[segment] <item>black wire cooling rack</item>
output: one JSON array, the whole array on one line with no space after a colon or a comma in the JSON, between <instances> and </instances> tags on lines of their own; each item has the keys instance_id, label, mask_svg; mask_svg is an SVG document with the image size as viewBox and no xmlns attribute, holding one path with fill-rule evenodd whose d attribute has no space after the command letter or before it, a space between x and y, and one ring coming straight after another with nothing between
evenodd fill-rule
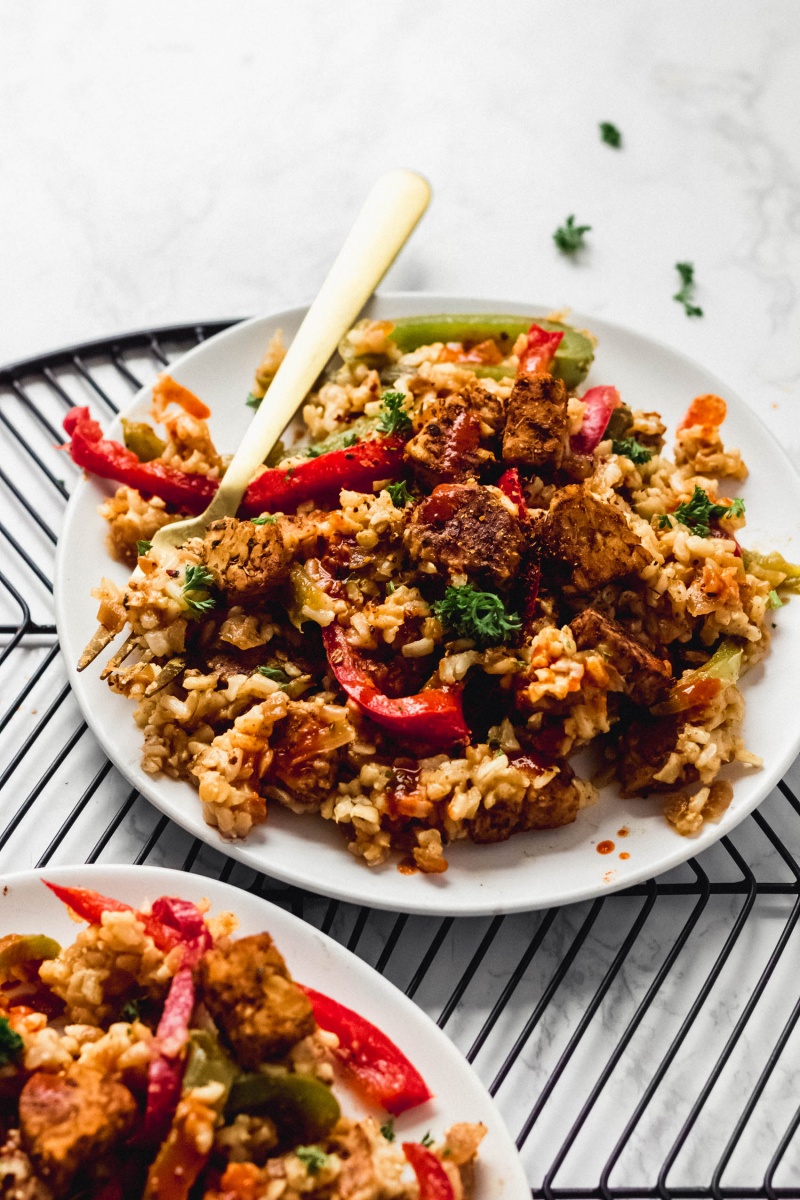
<instances>
[{"instance_id":1,"label":"black wire cooling rack","mask_svg":"<svg viewBox=\"0 0 800 1200\"><path fill-rule=\"evenodd\" d=\"M594 901L532 914L461 920L399 916L321 899L259 875L198 842L155 812L106 760L83 721L65 678L52 617L53 555L64 507L77 471L60 450L62 415L74 403L88 403L101 421L108 420L143 382L178 354L232 323L225 321L144 331L71 348L13 365L0 372L0 869L9 871L62 862L146 862L216 876L269 898L332 935L402 988L449 1034L491 1090L521 1151L534 1196L551 1198L800 1197L800 768L796 765L756 813L704 855L656 881Z\"/></svg>"}]
</instances>

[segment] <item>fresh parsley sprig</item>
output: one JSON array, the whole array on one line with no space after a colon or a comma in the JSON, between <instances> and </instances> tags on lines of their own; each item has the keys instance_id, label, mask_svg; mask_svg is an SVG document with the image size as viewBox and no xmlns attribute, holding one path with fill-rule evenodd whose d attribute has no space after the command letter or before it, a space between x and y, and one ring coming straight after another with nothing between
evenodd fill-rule
<instances>
[{"instance_id":1,"label":"fresh parsley sprig","mask_svg":"<svg viewBox=\"0 0 800 1200\"><path fill-rule=\"evenodd\" d=\"M204 564L187 566L182 587L182 594L191 615L198 617L204 616L216 607L217 599L213 591L214 585L213 576Z\"/></svg>"},{"instance_id":2,"label":"fresh parsley sprig","mask_svg":"<svg viewBox=\"0 0 800 1200\"><path fill-rule=\"evenodd\" d=\"M263 399L263 396L259 397L251 392L248 394L245 402L247 406L257 411Z\"/></svg>"},{"instance_id":3,"label":"fresh parsley sprig","mask_svg":"<svg viewBox=\"0 0 800 1200\"><path fill-rule=\"evenodd\" d=\"M383 1137L389 1142L393 1142L396 1136L394 1128L394 1117L390 1116L385 1123L381 1125L380 1130Z\"/></svg>"},{"instance_id":4,"label":"fresh parsley sprig","mask_svg":"<svg viewBox=\"0 0 800 1200\"><path fill-rule=\"evenodd\" d=\"M552 236L557 247L563 254L570 255L575 253L584 246L584 235L593 228L588 225L576 226L574 214L568 216L564 224L556 229Z\"/></svg>"},{"instance_id":5,"label":"fresh parsley sprig","mask_svg":"<svg viewBox=\"0 0 800 1200\"><path fill-rule=\"evenodd\" d=\"M616 149L621 148L622 142L622 135L618 128L611 122L600 122L599 127L601 139L604 143Z\"/></svg>"},{"instance_id":6,"label":"fresh parsley sprig","mask_svg":"<svg viewBox=\"0 0 800 1200\"><path fill-rule=\"evenodd\" d=\"M745 512L744 499L735 498L730 505L723 505L712 502L705 490L696 485L691 499L679 505L672 514L660 514L658 523L662 529L669 529L674 521L685 526L692 532L702 537L709 537L711 521L726 517L742 517Z\"/></svg>"},{"instance_id":7,"label":"fresh parsley sprig","mask_svg":"<svg viewBox=\"0 0 800 1200\"><path fill-rule=\"evenodd\" d=\"M636 466L650 461L652 457L652 451L637 441L632 437L622 439L617 439L613 440L612 445L613 452L618 455L623 455L629 458Z\"/></svg>"},{"instance_id":8,"label":"fresh parsley sprig","mask_svg":"<svg viewBox=\"0 0 800 1200\"><path fill-rule=\"evenodd\" d=\"M257 668L257 672L264 677L279 683L283 688L290 681L287 673L279 667L271 665L262 665Z\"/></svg>"},{"instance_id":9,"label":"fresh parsley sprig","mask_svg":"<svg viewBox=\"0 0 800 1200\"><path fill-rule=\"evenodd\" d=\"M412 431L412 421L405 409L405 395L397 391L386 391L382 397L382 407L377 425L378 431L386 435L395 434L406 436Z\"/></svg>"},{"instance_id":10,"label":"fresh parsley sprig","mask_svg":"<svg viewBox=\"0 0 800 1200\"><path fill-rule=\"evenodd\" d=\"M408 489L406 480L401 481L387 485L386 490L389 494L394 507L403 508L413 501Z\"/></svg>"},{"instance_id":11,"label":"fresh parsley sprig","mask_svg":"<svg viewBox=\"0 0 800 1200\"><path fill-rule=\"evenodd\" d=\"M120 1013L120 1020L131 1024L140 1019L140 1000L137 998L132 998L126 1002Z\"/></svg>"},{"instance_id":12,"label":"fresh parsley sprig","mask_svg":"<svg viewBox=\"0 0 800 1200\"><path fill-rule=\"evenodd\" d=\"M140 557L148 554L152 547L152 543L147 540L137 540L137 556Z\"/></svg>"},{"instance_id":13,"label":"fresh parsley sprig","mask_svg":"<svg viewBox=\"0 0 800 1200\"><path fill-rule=\"evenodd\" d=\"M23 1038L11 1028L8 1019L0 1017L0 1066L6 1065L17 1060L22 1052L24 1045Z\"/></svg>"},{"instance_id":14,"label":"fresh parsley sprig","mask_svg":"<svg viewBox=\"0 0 800 1200\"><path fill-rule=\"evenodd\" d=\"M501 598L494 593L480 591L469 584L459 587L448 586L443 599L433 604L433 612L445 626L458 636L468 638L482 645L498 644L506 640L521 628L521 619L515 614L508 614Z\"/></svg>"},{"instance_id":15,"label":"fresh parsley sprig","mask_svg":"<svg viewBox=\"0 0 800 1200\"><path fill-rule=\"evenodd\" d=\"M683 305L687 316L702 317L703 309L693 303L695 283L694 278L694 265L689 262L677 262L674 267L678 272L681 282L681 286L678 292L674 294L673 299Z\"/></svg>"}]
</instances>

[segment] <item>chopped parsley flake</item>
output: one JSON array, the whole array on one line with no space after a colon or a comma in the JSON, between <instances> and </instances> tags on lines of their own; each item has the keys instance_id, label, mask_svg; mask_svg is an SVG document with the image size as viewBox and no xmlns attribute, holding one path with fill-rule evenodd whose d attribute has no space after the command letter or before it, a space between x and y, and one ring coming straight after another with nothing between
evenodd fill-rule
<instances>
[{"instance_id":1,"label":"chopped parsley flake","mask_svg":"<svg viewBox=\"0 0 800 1200\"><path fill-rule=\"evenodd\" d=\"M613 452L618 455L623 455L631 459L634 464L639 465L648 462L652 457L652 451L637 441L632 437L612 441Z\"/></svg>"},{"instance_id":2,"label":"chopped parsley flake","mask_svg":"<svg viewBox=\"0 0 800 1200\"><path fill-rule=\"evenodd\" d=\"M582 248L584 244L584 235L592 229L590 225L578 226L574 224L575 219L574 214L568 217L563 225L554 232L553 239L558 249L564 254L570 255Z\"/></svg>"},{"instance_id":3,"label":"chopped parsley flake","mask_svg":"<svg viewBox=\"0 0 800 1200\"><path fill-rule=\"evenodd\" d=\"M263 399L263 396L259 397L250 392L247 396L246 405L254 410L258 409Z\"/></svg>"},{"instance_id":4,"label":"chopped parsley flake","mask_svg":"<svg viewBox=\"0 0 800 1200\"><path fill-rule=\"evenodd\" d=\"M351 432L343 437L342 442L342 446L345 448L350 448L357 444L359 440L357 434Z\"/></svg>"},{"instance_id":5,"label":"chopped parsley flake","mask_svg":"<svg viewBox=\"0 0 800 1200\"><path fill-rule=\"evenodd\" d=\"M424 1135L420 1140L420 1144L424 1147L428 1148L434 1145L434 1140L429 1130Z\"/></svg>"},{"instance_id":6,"label":"chopped parsley flake","mask_svg":"<svg viewBox=\"0 0 800 1200\"><path fill-rule=\"evenodd\" d=\"M309 1175L314 1176L328 1164L328 1155L317 1146L311 1146L298 1146L295 1151L296 1156L304 1164Z\"/></svg>"},{"instance_id":7,"label":"chopped parsley flake","mask_svg":"<svg viewBox=\"0 0 800 1200\"><path fill-rule=\"evenodd\" d=\"M783 603L776 589L771 589L768 595L769 607L772 609L777 609L783 606Z\"/></svg>"},{"instance_id":8,"label":"chopped parsley flake","mask_svg":"<svg viewBox=\"0 0 800 1200\"><path fill-rule=\"evenodd\" d=\"M137 556L142 556L148 554L152 547L152 542L145 540L137 540Z\"/></svg>"},{"instance_id":9,"label":"chopped parsley flake","mask_svg":"<svg viewBox=\"0 0 800 1200\"><path fill-rule=\"evenodd\" d=\"M507 614L502 599L494 593L478 591L468 584L460 587L447 586L444 598L433 605L433 612L446 627L459 636L468 638L483 646L501 643L521 629L521 619L515 614Z\"/></svg>"},{"instance_id":10,"label":"chopped parsley flake","mask_svg":"<svg viewBox=\"0 0 800 1200\"><path fill-rule=\"evenodd\" d=\"M386 593L390 594L394 593L396 589L396 585L393 581L389 581L386 586Z\"/></svg>"},{"instance_id":11,"label":"chopped parsley flake","mask_svg":"<svg viewBox=\"0 0 800 1200\"><path fill-rule=\"evenodd\" d=\"M405 507L413 500L408 490L406 480L401 480L399 482L387 485L386 489L390 496L394 507L401 508Z\"/></svg>"},{"instance_id":12,"label":"chopped parsley flake","mask_svg":"<svg viewBox=\"0 0 800 1200\"><path fill-rule=\"evenodd\" d=\"M306 457L312 459L320 456L325 453L324 449L322 447L312 446L307 447L306 453Z\"/></svg>"},{"instance_id":13,"label":"chopped parsley flake","mask_svg":"<svg viewBox=\"0 0 800 1200\"><path fill-rule=\"evenodd\" d=\"M681 281L681 287L678 292L674 294L673 299L683 305L687 316L703 316L702 308L692 303L695 285L693 264L688 262L677 262L675 268L679 274Z\"/></svg>"},{"instance_id":14,"label":"chopped parsley flake","mask_svg":"<svg viewBox=\"0 0 800 1200\"><path fill-rule=\"evenodd\" d=\"M285 472L284 477L284 481L289 481L292 477L296 471L296 467L292 466Z\"/></svg>"},{"instance_id":15,"label":"chopped parsley flake","mask_svg":"<svg viewBox=\"0 0 800 1200\"><path fill-rule=\"evenodd\" d=\"M120 1020L124 1022L132 1023L138 1020L140 1015L140 1001L137 999L130 999L123 1007L120 1013Z\"/></svg>"},{"instance_id":16,"label":"chopped parsley flake","mask_svg":"<svg viewBox=\"0 0 800 1200\"><path fill-rule=\"evenodd\" d=\"M182 595L191 614L198 617L206 615L216 606L217 600L212 591L214 585L213 576L203 564L195 566L187 566L182 591Z\"/></svg>"},{"instance_id":17,"label":"chopped parsley flake","mask_svg":"<svg viewBox=\"0 0 800 1200\"><path fill-rule=\"evenodd\" d=\"M604 143L614 148L619 149L622 143L622 136L618 128L612 122L600 122L599 127L601 139Z\"/></svg>"},{"instance_id":18,"label":"chopped parsley flake","mask_svg":"<svg viewBox=\"0 0 800 1200\"><path fill-rule=\"evenodd\" d=\"M671 527L673 519L701 537L708 537L710 533L710 524L712 520L728 517L742 517L745 512L744 501L740 498L734 499L730 505L724 505L713 503L704 490L696 485L691 499L677 507L673 514L660 514L659 525L663 530Z\"/></svg>"},{"instance_id":19,"label":"chopped parsley flake","mask_svg":"<svg viewBox=\"0 0 800 1200\"><path fill-rule=\"evenodd\" d=\"M405 409L405 395L397 391L386 391L382 397L382 407L377 426L378 431L388 435L393 434L406 435L410 433L412 428L411 419Z\"/></svg>"},{"instance_id":20,"label":"chopped parsley flake","mask_svg":"<svg viewBox=\"0 0 800 1200\"><path fill-rule=\"evenodd\" d=\"M274 515L261 515L251 519L251 523L258 526L269 525L276 523L278 517Z\"/></svg>"},{"instance_id":21,"label":"chopped parsley flake","mask_svg":"<svg viewBox=\"0 0 800 1200\"><path fill-rule=\"evenodd\" d=\"M0 1017L0 1066L6 1065L16 1060L20 1055L24 1046L23 1039L11 1027L7 1019Z\"/></svg>"},{"instance_id":22,"label":"chopped parsley flake","mask_svg":"<svg viewBox=\"0 0 800 1200\"><path fill-rule=\"evenodd\" d=\"M281 668L274 666L267 665L258 667L257 671L260 675L277 682L283 687L289 682L289 678L286 672Z\"/></svg>"},{"instance_id":23,"label":"chopped parsley flake","mask_svg":"<svg viewBox=\"0 0 800 1200\"><path fill-rule=\"evenodd\" d=\"M382 1135L388 1142L393 1142L395 1139L394 1122L394 1117L389 1117L387 1121L379 1128Z\"/></svg>"}]
</instances>

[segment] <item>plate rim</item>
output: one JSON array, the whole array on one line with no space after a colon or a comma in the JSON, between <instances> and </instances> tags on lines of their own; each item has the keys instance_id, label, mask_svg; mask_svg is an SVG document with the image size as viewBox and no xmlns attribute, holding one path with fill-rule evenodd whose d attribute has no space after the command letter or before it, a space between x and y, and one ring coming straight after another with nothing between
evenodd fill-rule
<instances>
[{"instance_id":1,"label":"plate rim","mask_svg":"<svg viewBox=\"0 0 800 1200\"><path fill-rule=\"evenodd\" d=\"M675 851L662 856L659 867L627 867L622 878L592 880L581 886L573 885L546 898L519 896L493 903L490 886L475 885L468 901L461 897L448 903L448 894L433 888L409 897L400 907L396 900L370 894L368 866L355 864L366 876L358 893L344 884L324 882L275 862L264 867L257 851L248 850L248 842L225 842L214 828L193 820L181 807L159 798L164 779L155 780L133 764L123 764L81 689L81 675L61 650L72 692L91 731L114 766L158 810L190 834L230 858L266 876L328 898L411 915L451 917L477 917L533 911L587 901L643 884L681 865L726 837L767 798L800 751L800 719L781 753L772 756L760 769L753 795L735 808L736 820L708 831L703 842L675 834ZM800 472L770 428L740 394L706 366L667 341L629 325L569 309L570 319L591 328L593 323L624 336L635 336L704 375L757 425L800 490ZM441 312L456 311L459 304L463 311L513 312L515 308L532 312L565 311L533 302L435 292L389 291L376 293L363 311L368 313L373 303L420 302L431 315L438 311L430 305L441 304ZM79 496L93 482L82 475L70 495L57 545L54 576L54 600L58 638L63 645L63 632L68 620L61 581L66 547L64 538ZM302 315L308 306L303 304L258 314L230 325L169 363L171 371L239 331L265 321L285 320ZM153 384L143 384L109 424L114 424L138 404Z\"/></svg>"}]
</instances>

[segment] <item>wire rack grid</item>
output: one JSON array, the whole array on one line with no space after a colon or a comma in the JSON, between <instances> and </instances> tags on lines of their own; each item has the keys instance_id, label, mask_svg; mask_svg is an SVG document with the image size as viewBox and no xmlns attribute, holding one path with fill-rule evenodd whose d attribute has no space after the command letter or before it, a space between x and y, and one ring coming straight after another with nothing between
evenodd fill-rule
<instances>
[{"instance_id":1,"label":"wire rack grid","mask_svg":"<svg viewBox=\"0 0 800 1200\"><path fill-rule=\"evenodd\" d=\"M520 1148L534 1197L565 1199L800 1197L800 769L798 762L760 808L730 836L680 869L640 887L581 904L535 913L480 919L407 917L329 901L258 875L191 837L156 812L113 768L91 736L67 684L53 620L53 556L63 511L78 472L59 446L65 409L86 402L106 422L155 371L232 321L142 331L63 350L0 369L0 872L64 862L147 862L220 877L282 905L334 937L393 981L445 1030L487 1084Z\"/></svg>"}]
</instances>

